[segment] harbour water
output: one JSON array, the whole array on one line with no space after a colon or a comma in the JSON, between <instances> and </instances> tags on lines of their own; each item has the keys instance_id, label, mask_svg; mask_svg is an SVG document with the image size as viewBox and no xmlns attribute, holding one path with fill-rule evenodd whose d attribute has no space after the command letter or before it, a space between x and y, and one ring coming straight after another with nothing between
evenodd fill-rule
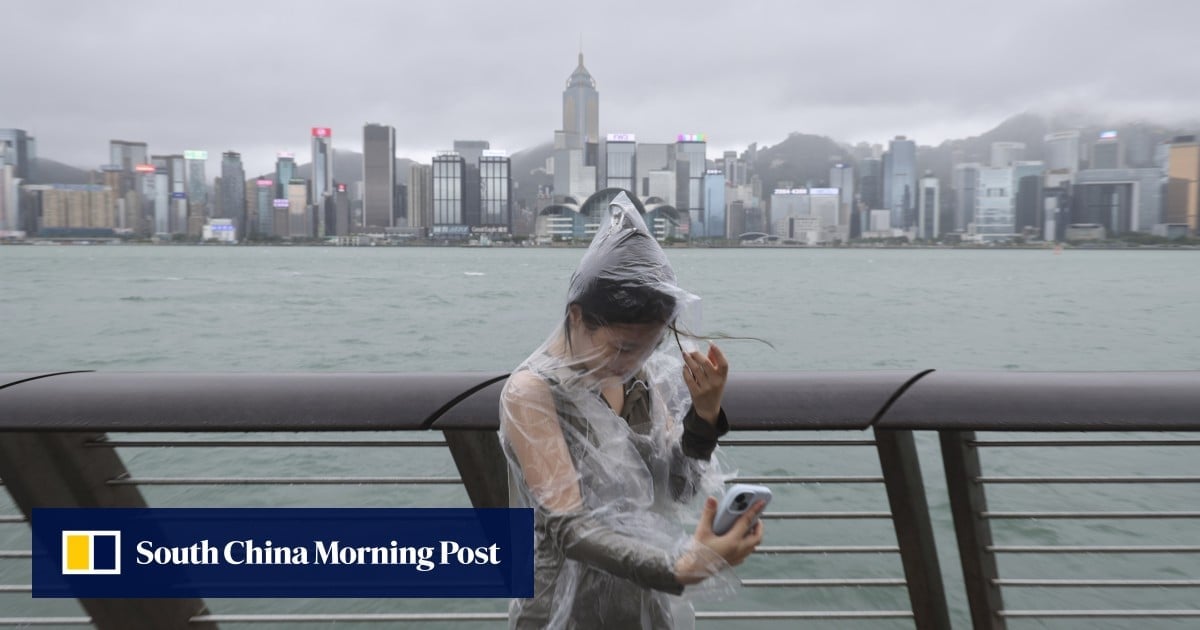
<instances>
[{"instance_id":1,"label":"harbour water","mask_svg":"<svg viewBox=\"0 0 1200 630\"><path fill-rule=\"evenodd\" d=\"M66 246L62 247L0 247L0 371L104 370L109 371L498 371L512 369L561 319L566 285L582 250L556 249ZM734 370L1200 370L1200 294L1195 290L1200 253L1165 251L912 250L670 249L681 285L702 297L706 330L765 339L775 347L744 341L721 342ZM455 475L453 462L440 448L399 454L394 449L124 449L119 452L136 474L170 476ZM466 505L465 493L456 487L321 486L165 487L144 488L152 506L421 506ZM997 474L1197 474L1193 449L1168 447L1014 448L984 452L984 469ZM1200 499L1193 485L1165 487L1078 486L1002 487L988 493L992 509L1198 510ZM997 541L1009 544L1200 544L1200 521L1017 521L996 523ZM1200 579L1195 559L1159 556L1088 557L1004 557L1000 573L1013 577ZM879 474L877 459L868 448L725 448L727 461L745 474ZM745 589L736 600L698 606L701 610L902 609L908 605L902 588ZM1009 608L1193 608L1200 589L1075 589L1006 589ZM870 578L903 576L897 556L867 554L851 556L758 556L738 571L745 577ZM291 612L492 611L504 609L497 601L219 600L209 602L216 612ZM969 627L935 435L917 435L955 627ZM894 545L889 521L772 521L769 544ZM883 488L869 484L778 487L774 508L788 511L887 510ZM25 594L0 593L0 615L80 614L75 602L33 601ZM1131 621L1012 622L1009 627L1126 628ZM0 559L0 584L28 583L28 560ZM29 548L25 525L0 525L0 549ZM904 628L911 621L809 622L803 627ZM762 625L712 624L703 627L794 627L793 621ZM1190 628L1195 619L1157 622L1151 627ZM0 514L15 511L5 496Z\"/></svg>"}]
</instances>

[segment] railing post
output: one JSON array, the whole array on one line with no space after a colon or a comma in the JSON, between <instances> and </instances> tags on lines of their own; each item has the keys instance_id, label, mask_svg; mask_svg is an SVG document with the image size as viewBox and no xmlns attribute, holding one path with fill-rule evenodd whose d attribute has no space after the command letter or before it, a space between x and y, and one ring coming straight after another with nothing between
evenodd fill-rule
<instances>
[{"instance_id":1,"label":"railing post","mask_svg":"<svg viewBox=\"0 0 1200 630\"><path fill-rule=\"evenodd\" d=\"M105 439L104 433L15 433L0 433L0 477L14 501L30 520L33 508L90 508L113 507L143 508L148 506L136 486L111 486L106 481L127 475L127 470L114 448L87 448L86 442ZM188 623L192 616L208 613L202 599L79 599L81 604L97 628L104 630L122 630L139 627L169 630L179 628L216 630L216 623Z\"/></svg>"},{"instance_id":2,"label":"railing post","mask_svg":"<svg viewBox=\"0 0 1200 630\"><path fill-rule=\"evenodd\" d=\"M900 552L916 626L920 630L951 630L949 614L917 452L911 430L876 429L874 434Z\"/></svg>"},{"instance_id":3,"label":"railing post","mask_svg":"<svg viewBox=\"0 0 1200 630\"><path fill-rule=\"evenodd\" d=\"M474 508L508 508L508 467L495 430L444 430L443 434Z\"/></svg>"},{"instance_id":4,"label":"railing post","mask_svg":"<svg viewBox=\"0 0 1200 630\"><path fill-rule=\"evenodd\" d=\"M976 630L1006 630L1006 620L997 614L1003 607L1000 587L995 584L998 572L994 555L986 550L992 545L990 523L980 515L987 510L985 487L973 480L981 475L981 465L977 450L968 443L976 437L973 431L941 430L939 434L949 496L965 584L973 625Z\"/></svg>"}]
</instances>

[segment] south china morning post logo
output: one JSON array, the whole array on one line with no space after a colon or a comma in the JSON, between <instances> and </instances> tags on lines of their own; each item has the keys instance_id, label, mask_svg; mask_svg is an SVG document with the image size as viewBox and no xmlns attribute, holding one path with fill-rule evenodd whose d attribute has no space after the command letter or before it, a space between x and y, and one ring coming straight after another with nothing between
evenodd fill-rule
<instances>
[{"instance_id":1,"label":"south china morning post logo","mask_svg":"<svg viewBox=\"0 0 1200 630\"><path fill-rule=\"evenodd\" d=\"M504 597L531 597L533 589L533 515L530 509L408 508L198 508L58 509L34 510L33 597Z\"/></svg>"},{"instance_id":2,"label":"south china morning post logo","mask_svg":"<svg viewBox=\"0 0 1200 630\"><path fill-rule=\"evenodd\" d=\"M61 535L61 575L120 575L121 571L120 549L121 545L121 532L113 530L96 531L92 530L64 530Z\"/></svg>"}]
</instances>

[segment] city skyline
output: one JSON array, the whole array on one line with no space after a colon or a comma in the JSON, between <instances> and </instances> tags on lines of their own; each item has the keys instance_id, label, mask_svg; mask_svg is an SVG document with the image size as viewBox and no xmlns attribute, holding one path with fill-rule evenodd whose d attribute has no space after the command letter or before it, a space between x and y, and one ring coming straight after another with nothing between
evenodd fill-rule
<instances>
[{"instance_id":1,"label":"city skyline","mask_svg":"<svg viewBox=\"0 0 1200 630\"><path fill-rule=\"evenodd\" d=\"M268 173L277 150L308 154L310 127L332 127L335 148L360 151L357 131L367 121L395 126L397 154L425 162L457 138L482 138L513 152L546 143L562 117L556 104L581 44L603 100L600 133L631 132L649 140L673 138L676 133L706 133L711 157L755 143L775 143L792 131L818 132L844 142L882 143L903 134L925 145L982 132L1015 112L1073 109L1186 124L1200 112L1200 88L1177 77L1194 76L1198 63L1185 47L1200 6L1173 6L1170 18L1122 3L1011 3L967 9L941 1L903 7L877 6L868 22L855 9L821 3L762 3L748 9L713 3L696 11L677 6L541 6L533 16L528 5L425 7L418 11L401 5L354 3L335 16L302 2L284 15L264 7L223 4L192 8L126 2L120 8L72 7L80 17L61 24L59 3L19 2L5 9L24 25L13 34L13 47L40 53L0 69L0 85L26 86L0 108L3 126L25 129L39 138L39 155L89 169L104 163L108 139L147 141L154 152L209 151L208 173L216 172L221 151L242 153L248 173ZM98 34L113 64L129 63L129 80L112 80L112 73L83 73L80 64L91 60ZM172 55L157 55L143 45L182 23L197 37ZM291 73L327 88L291 100L265 76ZM1146 65L1128 51L1151 46L1157 63ZM534 22L563 25L529 38ZM680 41L695 54L678 54ZM257 27L271 19L267 37ZM448 41L450 54L435 54ZM55 46L45 49L46 32Z\"/></svg>"}]
</instances>

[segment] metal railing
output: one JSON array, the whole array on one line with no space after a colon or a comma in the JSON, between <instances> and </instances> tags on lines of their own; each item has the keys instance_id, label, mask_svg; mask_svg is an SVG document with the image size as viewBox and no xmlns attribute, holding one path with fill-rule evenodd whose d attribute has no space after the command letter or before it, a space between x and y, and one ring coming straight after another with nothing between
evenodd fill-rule
<instances>
[{"instance_id":1,"label":"metal railing","mask_svg":"<svg viewBox=\"0 0 1200 630\"><path fill-rule=\"evenodd\" d=\"M908 594L909 607L901 610L786 610L698 611L699 620L910 620L919 628L950 628L950 614L913 432L937 432L971 621L975 628L1006 628L1009 619L1194 618L1200 609L1008 609L1002 595L1011 589L1079 588L1186 589L1200 586L1197 573L1171 579L1000 577L998 557L1052 554L1183 554L1182 567L1197 567L1191 554L1200 553L1200 534L1194 544L1050 545L995 544L992 523L1120 519L1185 521L1200 518L1200 501L1171 510L988 510L986 488L1073 484L1148 484L1158 486L1200 483L1199 475L1094 475L1072 476L984 474L979 451L985 449L1200 445L1197 439L979 439L974 432L1183 432L1200 430L1200 372L1142 373L964 373L926 372L744 373L731 376L724 403L735 432L721 444L735 448L874 448L881 475L746 475L739 480L793 486L882 486L889 510L770 511L764 517L781 522L891 520L896 545L763 545L763 556L898 554L904 577L745 579L744 586L756 589L899 588ZM71 372L52 374L0 374L0 479L22 514L0 515L0 526L24 526L33 507L145 507L144 487L366 485L463 487L475 507L507 506L507 468L496 437L498 400L503 374L228 374ZM299 448L383 448L449 449L459 476L140 476L132 475L116 449ZM0 625L94 625L101 628L215 628L218 624L273 623L501 621L504 612L408 613L213 614L201 600L80 600L87 617L1 617ZM260 435L284 432L355 432L382 432L389 439L206 439L196 434L230 433ZM872 431L869 439L812 439L795 437L796 431ZM30 549L0 550L0 562L28 562ZM738 431L790 432L779 438L736 438ZM442 439L391 439L398 430L420 437L438 430ZM0 593L30 593L28 584L6 584ZM159 438L156 433L189 433L186 438ZM108 433L138 434L110 439Z\"/></svg>"}]
</instances>

